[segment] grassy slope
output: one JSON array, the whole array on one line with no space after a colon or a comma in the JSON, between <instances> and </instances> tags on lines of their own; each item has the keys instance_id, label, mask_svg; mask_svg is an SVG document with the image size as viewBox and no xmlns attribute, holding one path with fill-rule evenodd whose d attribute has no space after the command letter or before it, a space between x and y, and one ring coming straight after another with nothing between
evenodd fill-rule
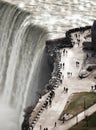
<instances>
[{"instance_id":1,"label":"grassy slope","mask_svg":"<svg viewBox=\"0 0 96 130\"><path fill-rule=\"evenodd\" d=\"M85 120L84 120L79 123L77 124L79 125L76 125L68 130L96 130L96 111L95 113L88 117L88 122L87 124L87 121ZM88 124L88 126L86 125Z\"/></svg>"},{"instance_id":2,"label":"grassy slope","mask_svg":"<svg viewBox=\"0 0 96 130\"><path fill-rule=\"evenodd\" d=\"M92 92L83 92L79 93L74 93L73 95L66 105L63 112L61 113L60 118L65 114L63 113L69 113L73 115L74 116L79 113L83 111L84 109L84 105L85 107L85 109L91 106L96 103L96 93Z\"/></svg>"}]
</instances>

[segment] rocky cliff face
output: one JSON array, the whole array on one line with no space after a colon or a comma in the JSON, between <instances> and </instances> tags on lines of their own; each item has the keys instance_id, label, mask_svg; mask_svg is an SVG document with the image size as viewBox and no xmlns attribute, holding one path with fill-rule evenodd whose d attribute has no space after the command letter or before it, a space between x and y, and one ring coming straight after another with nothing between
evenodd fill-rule
<instances>
[{"instance_id":1,"label":"rocky cliff face","mask_svg":"<svg viewBox=\"0 0 96 130\"><path fill-rule=\"evenodd\" d=\"M92 34L91 32L92 40L92 46L95 51L96 49L96 20L95 20L91 29Z\"/></svg>"}]
</instances>

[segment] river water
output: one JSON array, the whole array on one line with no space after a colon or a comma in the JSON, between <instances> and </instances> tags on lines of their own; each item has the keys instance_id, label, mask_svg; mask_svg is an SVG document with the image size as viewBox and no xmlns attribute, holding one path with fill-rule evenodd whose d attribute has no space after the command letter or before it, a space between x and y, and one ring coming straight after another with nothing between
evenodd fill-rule
<instances>
[{"instance_id":1,"label":"river water","mask_svg":"<svg viewBox=\"0 0 96 130\"><path fill-rule=\"evenodd\" d=\"M95 20L96 12L96 1L94 0L58 0L60 1L56 0L53 1L49 0L14 0L14 4L15 4L19 7L24 9L25 10L30 11L32 15L32 22L39 25L44 26L48 29L50 37L51 38L63 37L65 32L69 29L76 27L79 27L88 25L92 25L93 21ZM13 1L11 0L6 0L11 2Z\"/></svg>"}]
</instances>

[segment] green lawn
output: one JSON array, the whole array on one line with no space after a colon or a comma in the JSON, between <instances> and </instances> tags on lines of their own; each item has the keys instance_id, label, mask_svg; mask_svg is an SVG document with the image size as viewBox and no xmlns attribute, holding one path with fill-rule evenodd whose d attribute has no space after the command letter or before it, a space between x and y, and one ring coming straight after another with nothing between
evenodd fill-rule
<instances>
[{"instance_id":1,"label":"green lawn","mask_svg":"<svg viewBox=\"0 0 96 130\"><path fill-rule=\"evenodd\" d=\"M79 93L74 93L69 99L62 113L61 114L59 119L62 119L62 116L66 113L72 114L74 116L79 113L83 111L85 109L86 109L96 103L96 93L92 92L83 92Z\"/></svg>"},{"instance_id":2,"label":"green lawn","mask_svg":"<svg viewBox=\"0 0 96 130\"><path fill-rule=\"evenodd\" d=\"M85 119L79 123L77 124L79 125L76 125L68 130L96 130L96 111L95 113L90 116L89 116L87 120Z\"/></svg>"}]
</instances>

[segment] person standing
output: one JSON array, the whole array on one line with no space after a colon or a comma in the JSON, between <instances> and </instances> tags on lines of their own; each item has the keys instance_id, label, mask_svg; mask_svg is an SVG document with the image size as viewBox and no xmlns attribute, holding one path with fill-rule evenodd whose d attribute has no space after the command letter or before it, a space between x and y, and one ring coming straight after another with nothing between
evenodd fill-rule
<instances>
[{"instance_id":1,"label":"person standing","mask_svg":"<svg viewBox=\"0 0 96 130\"><path fill-rule=\"evenodd\" d=\"M42 126L40 124L40 130L42 129Z\"/></svg>"},{"instance_id":2,"label":"person standing","mask_svg":"<svg viewBox=\"0 0 96 130\"><path fill-rule=\"evenodd\" d=\"M50 108L52 104L52 100L50 98L49 102Z\"/></svg>"},{"instance_id":3,"label":"person standing","mask_svg":"<svg viewBox=\"0 0 96 130\"><path fill-rule=\"evenodd\" d=\"M63 115L63 124L65 121L65 117Z\"/></svg>"},{"instance_id":4,"label":"person standing","mask_svg":"<svg viewBox=\"0 0 96 130\"><path fill-rule=\"evenodd\" d=\"M95 91L96 89L96 84L94 87Z\"/></svg>"},{"instance_id":5,"label":"person standing","mask_svg":"<svg viewBox=\"0 0 96 130\"><path fill-rule=\"evenodd\" d=\"M64 93L66 89L64 86Z\"/></svg>"},{"instance_id":6,"label":"person standing","mask_svg":"<svg viewBox=\"0 0 96 130\"><path fill-rule=\"evenodd\" d=\"M55 123L55 126L54 127L58 126L57 125L56 121Z\"/></svg>"}]
</instances>

